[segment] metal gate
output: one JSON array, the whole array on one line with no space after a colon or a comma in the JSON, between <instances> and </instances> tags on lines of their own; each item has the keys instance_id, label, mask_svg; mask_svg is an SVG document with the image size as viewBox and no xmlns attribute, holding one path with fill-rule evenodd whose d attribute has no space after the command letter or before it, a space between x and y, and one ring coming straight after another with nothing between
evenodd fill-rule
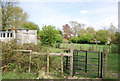
<instances>
[{"instance_id":1,"label":"metal gate","mask_svg":"<svg viewBox=\"0 0 120 81\"><path fill-rule=\"evenodd\" d=\"M74 50L73 53L73 76L76 75L89 76L94 77L98 77L102 78L102 53L98 52L92 52L86 51ZM69 74L70 70L70 57L66 56L64 58L64 72L68 74ZM70 50L65 50L63 51L68 53L69 51Z\"/></svg>"}]
</instances>

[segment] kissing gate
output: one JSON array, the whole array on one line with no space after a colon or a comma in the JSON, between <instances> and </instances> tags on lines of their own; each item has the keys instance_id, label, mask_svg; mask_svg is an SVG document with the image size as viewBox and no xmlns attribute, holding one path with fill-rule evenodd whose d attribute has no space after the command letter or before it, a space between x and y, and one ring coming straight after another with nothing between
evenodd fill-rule
<instances>
[{"instance_id":1,"label":"kissing gate","mask_svg":"<svg viewBox=\"0 0 120 81\"><path fill-rule=\"evenodd\" d=\"M73 76L76 75L82 75L86 76L97 77L102 78L102 54L103 56L102 52L94 52L86 51L74 50L73 53ZM70 57L68 56L64 56L64 64L63 62L64 66L64 72L68 74L70 74ZM69 52L71 51L69 50L64 50L64 52L68 53Z\"/></svg>"}]
</instances>

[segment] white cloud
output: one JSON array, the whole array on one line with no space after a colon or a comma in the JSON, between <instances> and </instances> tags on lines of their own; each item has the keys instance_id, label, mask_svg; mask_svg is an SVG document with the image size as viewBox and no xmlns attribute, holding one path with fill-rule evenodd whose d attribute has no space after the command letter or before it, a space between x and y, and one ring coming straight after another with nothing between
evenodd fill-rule
<instances>
[{"instance_id":1,"label":"white cloud","mask_svg":"<svg viewBox=\"0 0 120 81\"><path fill-rule=\"evenodd\" d=\"M80 10L81 15L82 14L85 14L89 12L86 10Z\"/></svg>"},{"instance_id":2,"label":"white cloud","mask_svg":"<svg viewBox=\"0 0 120 81\"><path fill-rule=\"evenodd\" d=\"M40 23L43 23L47 25L53 25L57 27L58 28L62 29L62 25L67 24L69 24L70 17L66 15L60 14L62 15L58 15L54 14L54 15L49 16L42 19L41 20L42 22Z\"/></svg>"},{"instance_id":3,"label":"white cloud","mask_svg":"<svg viewBox=\"0 0 120 81\"><path fill-rule=\"evenodd\" d=\"M73 21L77 21L79 23L85 24L87 28L88 27L92 27L96 30L99 30L104 28L105 27L107 29L110 27L111 23L117 28L118 28L118 16L116 15L109 15L107 16L102 19L96 20L98 21L91 21L87 19L81 18L83 19L73 19Z\"/></svg>"},{"instance_id":4,"label":"white cloud","mask_svg":"<svg viewBox=\"0 0 120 81\"><path fill-rule=\"evenodd\" d=\"M117 15L108 15L108 16L101 20L97 21L93 23L91 23L96 30L101 29L103 29L105 27L107 29L110 27L111 23L117 28L118 26L118 21L117 17L118 19Z\"/></svg>"},{"instance_id":5,"label":"white cloud","mask_svg":"<svg viewBox=\"0 0 120 81\"><path fill-rule=\"evenodd\" d=\"M90 13L95 14L100 14L104 15L105 14L109 14L118 13L118 6L115 2L115 4L107 6L95 8L93 9L91 9Z\"/></svg>"},{"instance_id":6,"label":"white cloud","mask_svg":"<svg viewBox=\"0 0 120 81\"><path fill-rule=\"evenodd\" d=\"M75 19L72 21L77 21L79 23L86 24L90 24L90 21L86 19Z\"/></svg>"}]
</instances>

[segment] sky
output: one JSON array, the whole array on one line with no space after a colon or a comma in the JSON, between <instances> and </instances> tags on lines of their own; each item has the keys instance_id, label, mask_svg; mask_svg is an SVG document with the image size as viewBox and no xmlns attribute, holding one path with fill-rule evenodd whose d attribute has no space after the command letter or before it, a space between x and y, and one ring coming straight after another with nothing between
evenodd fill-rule
<instances>
[{"instance_id":1,"label":"sky","mask_svg":"<svg viewBox=\"0 0 120 81\"><path fill-rule=\"evenodd\" d=\"M70 26L70 21L77 21L78 23L85 24L86 27L93 27L95 30L106 29L110 27L111 23L116 27L118 27L118 4L117 0L111 0L108 2L104 0L99 1L99 0L94 1L90 0L72 0L74 1L69 0L63 1L64 0L59 1L55 0L42 0L40 1L36 0L27 1L29 0L23 1L21 0L19 6L23 8L24 11L28 13L29 17L28 20L35 23L36 24L40 27L40 30L43 26L44 25L52 25L56 27L57 28L62 30L62 26L65 24L69 24Z\"/></svg>"}]
</instances>

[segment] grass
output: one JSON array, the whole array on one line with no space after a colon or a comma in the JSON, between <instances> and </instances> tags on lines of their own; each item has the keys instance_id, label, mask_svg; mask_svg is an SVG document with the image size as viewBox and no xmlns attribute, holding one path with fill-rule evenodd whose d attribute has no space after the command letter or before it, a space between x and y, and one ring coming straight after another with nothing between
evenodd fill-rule
<instances>
[{"instance_id":1,"label":"grass","mask_svg":"<svg viewBox=\"0 0 120 81\"><path fill-rule=\"evenodd\" d=\"M111 53L108 55L107 68L107 74L106 78L118 79L116 78L118 78L118 74L117 76L118 72L118 68L119 70L118 65L118 56L120 55Z\"/></svg>"},{"instance_id":2,"label":"grass","mask_svg":"<svg viewBox=\"0 0 120 81\"><path fill-rule=\"evenodd\" d=\"M50 49L51 53L63 53L63 49L62 49L51 47Z\"/></svg>"},{"instance_id":3,"label":"grass","mask_svg":"<svg viewBox=\"0 0 120 81\"><path fill-rule=\"evenodd\" d=\"M36 78L35 75L34 75L30 73L22 73L12 72L8 72L8 73L3 75L2 78L3 79L32 79Z\"/></svg>"},{"instance_id":4,"label":"grass","mask_svg":"<svg viewBox=\"0 0 120 81\"><path fill-rule=\"evenodd\" d=\"M109 45L105 45L91 44L74 44L74 49L81 50L88 50L97 51L101 51L102 53L103 49L104 48L110 48ZM70 44L64 44L63 42L60 46L61 49L70 49Z\"/></svg>"}]
</instances>

